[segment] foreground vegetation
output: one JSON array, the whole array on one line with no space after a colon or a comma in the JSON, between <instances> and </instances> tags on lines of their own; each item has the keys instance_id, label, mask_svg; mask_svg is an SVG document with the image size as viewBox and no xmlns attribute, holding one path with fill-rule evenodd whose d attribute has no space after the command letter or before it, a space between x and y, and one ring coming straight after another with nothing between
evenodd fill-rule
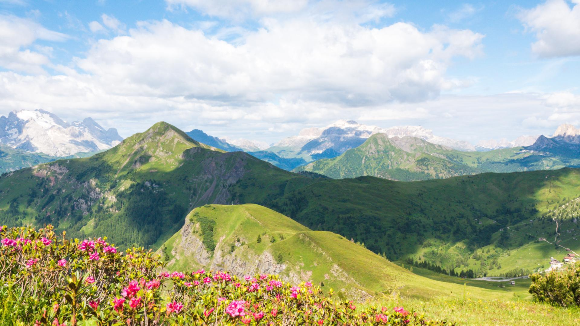
<instances>
[{"instance_id":1,"label":"foreground vegetation","mask_svg":"<svg viewBox=\"0 0 580 326\"><path fill-rule=\"evenodd\" d=\"M30 228L2 228L0 234L0 282L0 321L5 325L76 325L83 321L90 321L99 325L216 325L261 324L294 325L304 324L331 325L373 324L380 325L445 325L445 321L430 321L421 315L407 311L402 307L390 308L377 306L358 307L351 301L334 300L322 294L319 288L308 282L295 286L279 281L277 276L264 275L246 276L243 280L224 272L209 272L202 270L187 273L175 272L159 272L163 265L151 252L136 248L128 249L124 255L104 239L70 240L56 235L50 226L37 231Z\"/></svg>"}]
</instances>

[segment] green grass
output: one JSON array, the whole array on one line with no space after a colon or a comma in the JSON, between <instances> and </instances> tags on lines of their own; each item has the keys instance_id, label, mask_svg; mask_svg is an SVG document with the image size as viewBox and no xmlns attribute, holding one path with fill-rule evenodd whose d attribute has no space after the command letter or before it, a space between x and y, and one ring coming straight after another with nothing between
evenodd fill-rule
<instances>
[{"instance_id":1,"label":"green grass","mask_svg":"<svg viewBox=\"0 0 580 326\"><path fill-rule=\"evenodd\" d=\"M560 325L574 325L578 320L577 310L556 308L532 302L527 290L531 280L516 280L515 287L506 283L467 280L435 273L424 269L408 266L400 267L339 235L329 232L311 231L287 217L259 205L208 205L194 210L188 217L195 221L194 216L203 216L216 221L214 239L222 243L215 248L214 260L203 265L181 245L182 233L178 233L165 244L178 255L169 257L174 261L168 267L175 269L209 268L214 267L215 257L242 257L241 266L249 266L250 270L236 270L239 275L253 274L260 271L252 268L251 261L266 251L283 254L286 268L278 273L288 280L296 282L310 280L317 284L324 283L324 290L335 289L336 299L357 297L361 305L384 305L390 308L401 306L437 319L453 321L461 325L520 325L527 322L536 325L549 325L554 322ZM253 239L259 234L263 235L261 244L255 242L242 245L231 252L227 244L238 238ZM340 280L328 276L333 265L338 266L343 273ZM277 234L278 240L272 244L267 238ZM361 290L373 296L359 295ZM291 279L298 272L301 278ZM227 266L217 266L228 271Z\"/></svg>"}]
</instances>

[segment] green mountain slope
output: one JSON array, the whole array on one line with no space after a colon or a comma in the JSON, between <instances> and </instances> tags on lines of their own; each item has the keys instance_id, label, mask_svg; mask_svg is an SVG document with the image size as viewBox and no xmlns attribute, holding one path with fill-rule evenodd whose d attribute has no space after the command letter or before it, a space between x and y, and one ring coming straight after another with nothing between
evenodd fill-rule
<instances>
[{"instance_id":1,"label":"green mountain slope","mask_svg":"<svg viewBox=\"0 0 580 326\"><path fill-rule=\"evenodd\" d=\"M429 143L421 139L412 137L396 137L390 138L383 134L375 134L359 147L351 149L336 158L319 160L297 168L293 171L308 171L322 174L332 178L352 178L362 176L373 176L392 180L411 181L446 178L454 176L467 175L488 172L510 172L555 169L580 166L580 155L567 147L564 151L561 146L533 146L526 148L521 147L481 152L466 152L454 150L446 147Z\"/></svg>"},{"instance_id":2,"label":"green mountain slope","mask_svg":"<svg viewBox=\"0 0 580 326\"><path fill-rule=\"evenodd\" d=\"M159 122L147 131L130 137L114 148L89 158L60 160L0 176L0 223L13 226L30 224L40 226L50 223L72 236L82 237L107 234L111 242L123 247L136 244L158 248L183 226L184 218L192 209L208 204L233 204L256 203L277 211L316 231L330 231L362 243L374 253L383 253L391 260L414 259L440 265L447 269L472 270L478 273L508 273L516 265L510 257L522 257L517 266L529 269L539 267L538 262L559 255L554 245L538 241L539 237L554 240L557 219L560 236L555 240L574 250L580 249L572 202L580 197L580 171L572 169L503 174L485 174L407 183L368 177L340 180L326 179L314 174L298 174L287 172L242 152L226 153L195 141L171 125Z\"/></svg>"},{"instance_id":3,"label":"green mountain slope","mask_svg":"<svg viewBox=\"0 0 580 326\"><path fill-rule=\"evenodd\" d=\"M296 169L296 171L308 171L323 174L332 178L349 178L368 175L394 180L408 181L413 180L423 180L469 174L476 174L478 170L469 166L448 159L445 154L456 152L461 153L442 146L429 143L421 139L412 137L390 138L384 134L377 134L372 136L359 147L349 150L340 156L332 159L322 159Z\"/></svg>"},{"instance_id":4,"label":"green mountain slope","mask_svg":"<svg viewBox=\"0 0 580 326\"><path fill-rule=\"evenodd\" d=\"M119 245L126 246L133 244L152 245L175 232L182 226L183 218L192 208L209 203L231 203L229 188L241 178L247 170L260 170L265 176L274 169L276 176L273 180L295 177L245 153L227 153L197 142L178 129L166 123L158 123L145 132L131 136L112 149L89 158L62 160L15 172L0 178L0 224L16 225L29 224L42 225L50 223L74 236L89 236L95 234L108 234L110 239Z\"/></svg>"},{"instance_id":5,"label":"green mountain slope","mask_svg":"<svg viewBox=\"0 0 580 326\"><path fill-rule=\"evenodd\" d=\"M361 301L373 297L395 293L417 297L432 298L438 296L449 296L455 290L458 294L465 290L461 286L432 280L418 276L398 266L337 234L323 231L313 231L283 215L259 205L248 204L246 205L207 205L193 210L187 217L183 228L167 241L159 250L168 262L168 268L172 270L188 270L200 268L215 270L226 270L238 276L261 274L279 274L284 280L294 283L310 281L322 286L327 291L331 288L350 298ZM480 295L496 295L489 291L469 287L470 291L485 291Z\"/></svg>"}]
</instances>

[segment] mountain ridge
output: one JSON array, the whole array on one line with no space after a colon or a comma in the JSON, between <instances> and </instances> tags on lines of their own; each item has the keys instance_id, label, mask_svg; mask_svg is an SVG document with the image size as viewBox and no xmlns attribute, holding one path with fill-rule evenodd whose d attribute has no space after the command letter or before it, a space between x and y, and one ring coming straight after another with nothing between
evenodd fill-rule
<instances>
[{"instance_id":1,"label":"mountain ridge","mask_svg":"<svg viewBox=\"0 0 580 326\"><path fill-rule=\"evenodd\" d=\"M99 125L91 118L86 118L80 122L67 123L54 114L43 110L19 110L10 112L8 117L0 116L0 143L14 148L31 152L42 153L52 156L67 156L82 152L92 152L109 149L119 143L122 139L114 128L106 130Z\"/></svg>"}]
</instances>

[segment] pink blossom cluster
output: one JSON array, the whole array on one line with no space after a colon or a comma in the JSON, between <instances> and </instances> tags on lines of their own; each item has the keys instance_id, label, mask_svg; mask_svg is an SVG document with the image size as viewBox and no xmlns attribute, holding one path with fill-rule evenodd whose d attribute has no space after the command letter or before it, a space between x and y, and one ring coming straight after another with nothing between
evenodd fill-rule
<instances>
[{"instance_id":1,"label":"pink blossom cluster","mask_svg":"<svg viewBox=\"0 0 580 326\"><path fill-rule=\"evenodd\" d=\"M395 306L394 311L404 316L406 316L410 313L406 311L405 311L403 307L396 307Z\"/></svg>"},{"instance_id":2,"label":"pink blossom cluster","mask_svg":"<svg viewBox=\"0 0 580 326\"><path fill-rule=\"evenodd\" d=\"M145 287L150 290L159 288L160 286L160 284L159 280L155 279L153 279L145 284Z\"/></svg>"},{"instance_id":3,"label":"pink blossom cluster","mask_svg":"<svg viewBox=\"0 0 580 326\"><path fill-rule=\"evenodd\" d=\"M84 240L79 244L78 249L82 251L94 251L95 247L95 243L94 241Z\"/></svg>"},{"instance_id":4,"label":"pink blossom cluster","mask_svg":"<svg viewBox=\"0 0 580 326\"><path fill-rule=\"evenodd\" d=\"M292 298L297 298L299 294L301 291L300 287L292 287L291 290L291 294Z\"/></svg>"},{"instance_id":5,"label":"pink blossom cluster","mask_svg":"<svg viewBox=\"0 0 580 326\"><path fill-rule=\"evenodd\" d=\"M240 316L244 316L246 313L245 308L247 304L246 301L240 300L236 301L232 301L226 308L226 313L230 315L230 316L234 318Z\"/></svg>"},{"instance_id":6,"label":"pink blossom cluster","mask_svg":"<svg viewBox=\"0 0 580 326\"><path fill-rule=\"evenodd\" d=\"M34 259L30 259L26 261L26 265L27 267L31 267L36 264L39 260L40 259L36 258Z\"/></svg>"},{"instance_id":7,"label":"pink blossom cluster","mask_svg":"<svg viewBox=\"0 0 580 326\"><path fill-rule=\"evenodd\" d=\"M213 277L213 279L217 281L219 280L228 282L231 281L231 276L227 273L221 272L217 272Z\"/></svg>"},{"instance_id":8,"label":"pink blossom cluster","mask_svg":"<svg viewBox=\"0 0 580 326\"><path fill-rule=\"evenodd\" d=\"M137 281L134 280L129 282L129 285L122 290L121 293L122 296L125 297L131 298L135 296L140 289L139 285Z\"/></svg>"},{"instance_id":9,"label":"pink blossom cluster","mask_svg":"<svg viewBox=\"0 0 580 326\"><path fill-rule=\"evenodd\" d=\"M181 279L185 278L185 275L183 273L179 272L174 272L170 274L170 277L173 278L177 278Z\"/></svg>"},{"instance_id":10,"label":"pink blossom cluster","mask_svg":"<svg viewBox=\"0 0 580 326\"><path fill-rule=\"evenodd\" d=\"M166 307L167 308L167 312L171 314L171 313L175 313L178 314L182 311L183 307L183 304L179 302L174 302L168 303Z\"/></svg>"}]
</instances>

